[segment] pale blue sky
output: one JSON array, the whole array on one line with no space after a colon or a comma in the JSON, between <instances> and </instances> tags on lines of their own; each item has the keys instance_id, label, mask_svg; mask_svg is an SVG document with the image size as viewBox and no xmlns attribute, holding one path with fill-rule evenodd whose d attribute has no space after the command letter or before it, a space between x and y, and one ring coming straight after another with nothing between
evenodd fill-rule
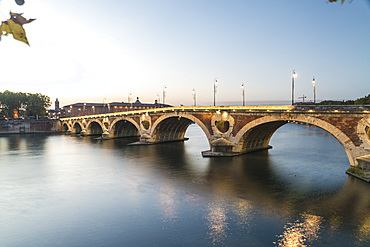
<instances>
[{"instance_id":1,"label":"pale blue sky","mask_svg":"<svg viewBox=\"0 0 370 247\"><path fill-rule=\"evenodd\" d=\"M219 82L216 98L219 104L241 103L241 82L245 84L247 101L291 101L291 74L294 68L297 73L295 96L307 95L307 100L313 99L312 76L317 79L317 99L355 99L370 93L370 5L367 0L355 0L350 4L329 3L324 0L245 1L189 0L156 1L94 0L25 0L25 4L19 8L12 0L0 0L1 20L7 19L9 10L24 13L24 17L38 20L24 25L31 47L10 37L3 37L0 46L1 59L0 64L0 92L5 90L40 93L50 96L53 102L57 96L63 105L78 102L102 102L105 97L109 101L126 101L130 92L145 102L154 102L158 93L162 101L162 86L167 85L166 103L192 105L192 89L196 88L198 105L213 105L213 83L215 76Z\"/></svg>"}]
</instances>

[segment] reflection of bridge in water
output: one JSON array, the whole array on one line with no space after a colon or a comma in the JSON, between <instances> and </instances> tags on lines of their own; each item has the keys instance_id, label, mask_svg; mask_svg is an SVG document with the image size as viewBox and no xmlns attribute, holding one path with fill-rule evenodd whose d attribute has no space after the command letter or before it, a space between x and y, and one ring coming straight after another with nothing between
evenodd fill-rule
<instances>
[{"instance_id":1,"label":"reflection of bridge in water","mask_svg":"<svg viewBox=\"0 0 370 247\"><path fill-rule=\"evenodd\" d=\"M362 161L370 156L370 106L247 106L243 107L237 106L220 106L216 107L175 107L113 113L66 118L61 119L61 129L67 133L85 135L100 135L105 139L137 136L141 138L139 144L153 144L157 143L184 140L185 133L189 125L193 122L200 126L207 137L211 150L202 152L203 156L231 156L270 148L269 143L274 132L288 122L298 122L310 124L321 128L333 135L340 143L346 152L351 166L363 165L367 163Z\"/></svg>"}]
</instances>

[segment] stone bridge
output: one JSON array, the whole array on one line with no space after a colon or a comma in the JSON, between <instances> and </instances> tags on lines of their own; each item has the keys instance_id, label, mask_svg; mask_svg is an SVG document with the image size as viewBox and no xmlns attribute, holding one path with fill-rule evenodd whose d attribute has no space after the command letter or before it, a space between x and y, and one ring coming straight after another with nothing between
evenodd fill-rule
<instances>
[{"instance_id":1,"label":"stone bridge","mask_svg":"<svg viewBox=\"0 0 370 247\"><path fill-rule=\"evenodd\" d=\"M343 147L347 154L351 166L363 166L369 163L361 162L370 158L370 106L302 106L230 106L202 107L173 107L157 109L151 109L67 118L60 119L60 129L66 133L80 135L99 135L105 139L138 136L140 140L139 144L151 144L185 140L185 133L189 125L194 122L203 130L209 142L210 150L202 152L203 156L231 156L270 148L269 143L272 136L277 129L290 122L297 122L309 124L322 128L334 136Z\"/></svg>"}]
</instances>

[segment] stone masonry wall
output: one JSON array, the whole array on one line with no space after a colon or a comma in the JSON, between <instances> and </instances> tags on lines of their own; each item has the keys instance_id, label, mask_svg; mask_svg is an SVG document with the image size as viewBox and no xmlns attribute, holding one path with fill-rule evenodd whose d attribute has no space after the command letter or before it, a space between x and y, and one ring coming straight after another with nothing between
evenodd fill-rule
<instances>
[{"instance_id":1,"label":"stone masonry wall","mask_svg":"<svg viewBox=\"0 0 370 247\"><path fill-rule=\"evenodd\" d=\"M344 117L346 118L340 117L317 117L320 119L329 123L333 125L339 129L347 136L350 138L355 146L359 146L363 143L362 142L357 134L357 127L359 120L360 122L361 117Z\"/></svg>"},{"instance_id":2,"label":"stone masonry wall","mask_svg":"<svg viewBox=\"0 0 370 247\"><path fill-rule=\"evenodd\" d=\"M59 131L59 122L60 121L56 120L44 119L46 120L8 120L10 121L4 120L0 121L0 134L17 134L22 133L20 134L31 133L58 133Z\"/></svg>"}]
</instances>

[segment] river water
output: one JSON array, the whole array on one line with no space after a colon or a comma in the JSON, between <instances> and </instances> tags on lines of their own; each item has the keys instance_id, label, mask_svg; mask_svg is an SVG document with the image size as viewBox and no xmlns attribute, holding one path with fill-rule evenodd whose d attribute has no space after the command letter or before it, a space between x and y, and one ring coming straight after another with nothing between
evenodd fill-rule
<instances>
[{"instance_id":1,"label":"river water","mask_svg":"<svg viewBox=\"0 0 370 247\"><path fill-rule=\"evenodd\" d=\"M370 184L345 175L349 163L343 148L331 135L316 127L294 124L288 124L280 128L273 136L271 143L273 149L230 158L202 158L201 151L209 149L206 138L199 127L193 124L189 128L186 135L190 141L147 146L127 146L133 139L96 140L89 137L27 135L16 135L0 138L0 246L79 246L279 246L370 246Z\"/></svg>"}]
</instances>

